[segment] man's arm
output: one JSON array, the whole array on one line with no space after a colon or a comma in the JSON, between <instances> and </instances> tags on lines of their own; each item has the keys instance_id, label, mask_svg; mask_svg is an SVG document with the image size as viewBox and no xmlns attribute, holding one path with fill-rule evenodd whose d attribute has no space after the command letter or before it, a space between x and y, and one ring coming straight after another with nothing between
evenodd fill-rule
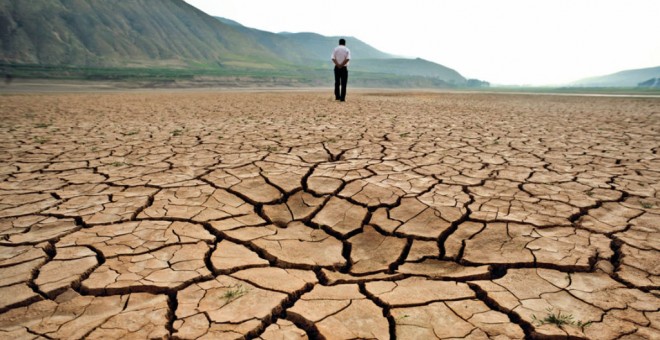
<instances>
[{"instance_id":1,"label":"man's arm","mask_svg":"<svg viewBox=\"0 0 660 340\"><path fill-rule=\"evenodd\" d=\"M343 68L347 65L350 60L351 59L345 59L343 63L339 64L335 58L332 59L332 60L336 67L337 66L339 68Z\"/></svg>"}]
</instances>

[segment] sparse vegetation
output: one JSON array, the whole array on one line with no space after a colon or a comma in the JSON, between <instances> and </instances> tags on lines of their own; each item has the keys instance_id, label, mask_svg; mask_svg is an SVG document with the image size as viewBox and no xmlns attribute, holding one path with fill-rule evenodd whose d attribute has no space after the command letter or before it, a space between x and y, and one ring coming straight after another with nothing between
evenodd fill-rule
<instances>
[{"instance_id":1,"label":"sparse vegetation","mask_svg":"<svg viewBox=\"0 0 660 340\"><path fill-rule=\"evenodd\" d=\"M408 132L404 132L406 133L402 133L401 132L400 137L407 137L411 134Z\"/></svg>"},{"instance_id":2,"label":"sparse vegetation","mask_svg":"<svg viewBox=\"0 0 660 340\"><path fill-rule=\"evenodd\" d=\"M239 284L230 287L230 289L225 292L222 297L226 302L227 303L229 303L243 296L248 293L248 289L246 289L243 285Z\"/></svg>"},{"instance_id":3,"label":"sparse vegetation","mask_svg":"<svg viewBox=\"0 0 660 340\"><path fill-rule=\"evenodd\" d=\"M171 134L174 136L180 136L183 132L183 130L181 129L176 129L171 132Z\"/></svg>"},{"instance_id":4,"label":"sparse vegetation","mask_svg":"<svg viewBox=\"0 0 660 340\"><path fill-rule=\"evenodd\" d=\"M648 202L640 201L641 206L646 209L649 209L653 208L654 205L652 203Z\"/></svg>"},{"instance_id":5,"label":"sparse vegetation","mask_svg":"<svg viewBox=\"0 0 660 340\"><path fill-rule=\"evenodd\" d=\"M579 328L582 330L587 327L593 323L591 321L587 322L583 322L580 320L574 320L573 314L562 314L561 310L555 314L552 308L545 309L548 313L543 319L539 319L536 315L532 315L532 319L533 323L537 326L541 326L546 324L550 324L554 325L558 327L567 326L574 326Z\"/></svg>"},{"instance_id":6,"label":"sparse vegetation","mask_svg":"<svg viewBox=\"0 0 660 340\"><path fill-rule=\"evenodd\" d=\"M40 144L44 144L44 143L48 142L48 139L44 137L39 136L35 136L34 139L35 142Z\"/></svg>"},{"instance_id":7,"label":"sparse vegetation","mask_svg":"<svg viewBox=\"0 0 660 340\"><path fill-rule=\"evenodd\" d=\"M395 319L395 321L397 324L401 321L406 319L410 317L410 315L406 314L399 316Z\"/></svg>"},{"instance_id":8,"label":"sparse vegetation","mask_svg":"<svg viewBox=\"0 0 660 340\"><path fill-rule=\"evenodd\" d=\"M52 125L48 123L39 123L34 126L37 128L46 128Z\"/></svg>"},{"instance_id":9,"label":"sparse vegetation","mask_svg":"<svg viewBox=\"0 0 660 340\"><path fill-rule=\"evenodd\" d=\"M127 165L126 163L117 161L118 162L114 162L110 164L115 167L119 167Z\"/></svg>"}]
</instances>

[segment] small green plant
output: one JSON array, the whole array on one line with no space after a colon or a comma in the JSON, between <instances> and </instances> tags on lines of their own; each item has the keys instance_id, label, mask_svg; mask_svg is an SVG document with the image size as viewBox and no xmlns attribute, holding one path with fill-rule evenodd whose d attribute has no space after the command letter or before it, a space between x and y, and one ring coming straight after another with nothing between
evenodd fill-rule
<instances>
[{"instance_id":1,"label":"small green plant","mask_svg":"<svg viewBox=\"0 0 660 340\"><path fill-rule=\"evenodd\" d=\"M583 332L584 330L584 329L592 324L592 321L587 321L589 322L584 323L581 321L577 321L576 324L576 326L580 328Z\"/></svg>"},{"instance_id":2,"label":"small green plant","mask_svg":"<svg viewBox=\"0 0 660 340\"><path fill-rule=\"evenodd\" d=\"M49 139L39 136L35 136L34 139L35 142L41 144L43 144L47 142L48 140Z\"/></svg>"},{"instance_id":3,"label":"small green plant","mask_svg":"<svg viewBox=\"0 0 660 340\"><path fill-rule=\"evenodd\" d=\"M327 143L334 143L338 141L334 138L331 138L327 140Z\"/></svg>"},{"instance_id":4,"label":"small green plant","mask_svg":"<svg viewBox=\"0 0 660 340\"><path fill-rule=\"evenodd\" d=\"M183 130L181 129L176 129L171 132L171 134L174 136L180 136L183 132Z\"/></svg>"},{"instance_id":5,"label":"small green plant","mask_svg":"<svg viewBox=\"0 0 660 340\"><path fill-rule=\"evenodd\" d=\"M134 130L132 131L127 132L123 135L130 136L135 135L139 133L137 130Z\"/></svg>"},{"instance_id":6,"label":"small green plant","mask_svg":"<svg viewBox=\"0 0 660 340\"><path fill-rule=\"evenodd\" d=\"M407 137L411 134L408 132L404 132L406 133L402 133L401 132L400 137Z\"/></svg>"},{"instance_id":7,"label":"small green plant","mask_svg":"<svg viewBox=\"0 0 660 340\"><path fill-rule=\"evenodd\" d=\"M123 162L117 162L119 161L111 163L112 166L119 167L126 165L127 165L127 164Z\"/></svg>"},{"instance_id":8,"label":"small green plant","mask_svg":"<svg viewBox=\"0 0 660 340\"><path fill-rule=\"evenodd\" d=\"M641 206L646 209L649 209L653 208L653 204L649 202L640 201Z\"/></svg>"},{"instance_id":9,"label":"small green plant","mask_svg":"<svg viewBox=\"0 0 660 340\"><path fill-rule=\"evenodd\" d=\"M226 302L227 303L229 303L245 295L248 291L243 285L239 284L230 287L230 289L224 293L222 297Z\"/></svg>"},{"instance_id":10,"label":"small green plant","mask_svg":"<svg viewBox=\"0 0 660 340\"><path fill-rule=\"evenodd\" d=\"M52 124L46 123L39 123L34 126L37 128L46 128L50 126Z\"/></svg>"},{"instance_id":11,"label":"small green plant","mask_svg":"<svg viewBox=\"0 0 660 340\"><path fill-rule=\"evenodd\" d=\"M404 320L410 317L410 315L405 314L403 315L402 315L396 318L395 321L398 325L399 322Z\"/></svg>"},{"instance_id":12,"label":"small green plant","mask_svg":"<svg viewBox=\"0 0 660 340\"><path fill-rule=\"evenodd\" d=\"M587 197L588 196L591 197L595 194L591 191L590 191L586 192Z\"/></svg>"},{"instance_id":13,"label":"small green plant","mask_svg":"<svg viewBox=\"0 0 660 340\"><path fill-rule=\"evenodd\" d=\"M268 152L274 152L278 151L278 148L277 147L269 146L266 148L267 153Z\"/></svg>"},{"instance_id":14,"label":"small green plant","mask_svg":"<svg viewBox=\"0 0 660 340\"><path fill-rule=\"evenodd\" d=\"M532 319L533 323L537 326L541 326L546 324L550 324L555 325L559 327L566 325L567 326L574 326L578 327L582 330L587 327L593 323L591 321L587 322L583 322L579 320L575 321L572 314L562 314L561 310L555 314L552 308L548 308L545 310L549 313L542 319L537 318L536 315L532 315Z\"/></svg>"}]
</instances>

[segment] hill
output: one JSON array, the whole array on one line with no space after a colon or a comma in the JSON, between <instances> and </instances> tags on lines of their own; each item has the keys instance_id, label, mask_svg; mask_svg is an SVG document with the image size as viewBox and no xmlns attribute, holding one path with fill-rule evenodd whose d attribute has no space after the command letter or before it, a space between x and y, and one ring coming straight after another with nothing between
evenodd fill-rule
<instances>
[{"instance_id":1,"label":"hill","mask_svg":"<svg viewBox=\"0 0 660 340\"><path fill-rule=\"evenodd\" d=\"M660 88L660 77L656 78L653 78L646 81L642 82L638 84L638 87L643 88Z\"/></svg>"},{"instance_id":2,"label":"hill","mask_svg":"<svg viewBox=\"0 0 660 340\"><path fill-rule=\"evenodd\" d=\"M660 77L660 66L656 67L638 69L627 70L607 75L587 78L570 83L571 86L588 87L636 87L641 83L653 78Z\"/></svg>"},{"instance_id":3,"label":"hill","mask_svg":"<svg viewBox=\"0 0 660 340\"><path fill-rule=\"evenodd\" d=\"M242 76L277 77L307 79L316 78L330 67L329 55L339 39L312 33L274 33L246 27L230 19L212 17L181 0L130 0L0 0L0 68L14 70L17 76L55 76L68 75L90 77L137 77L144 74L157 77ZM465 85L465 79L455 71L444 66L419 59L402 59L378 50L356 38L346 37L355 59L352 70L378 83L384 79L391 84L415 84L415 79L432 78L431 84L450 85ZM426 79L418 83L430 84Z\"/></svg>"},{"instance_id":4,"label":"hill","mask_svg":"<svg viewBox=\"0 0 660 340\"><path fill-rule=\"evenodd\" d=\"M2 47L0 62L16 64L62 65L73 66L190 66L198 63L219 65L237 60L271 64L278 58L274 53L255 41L246 38L233 27L222 23L180 0L160 0L156 2L144 0L121 1L117 0L0 0L0 40Z\"/></svg>"}]
</instances>

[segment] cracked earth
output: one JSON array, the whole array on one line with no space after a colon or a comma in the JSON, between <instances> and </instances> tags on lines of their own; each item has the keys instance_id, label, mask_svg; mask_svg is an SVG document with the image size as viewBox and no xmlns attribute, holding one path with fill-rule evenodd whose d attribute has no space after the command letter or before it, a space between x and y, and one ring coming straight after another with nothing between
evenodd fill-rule
<instances>
[{"instance_id":1,"label":"cracked earth","mask_svg":"<svg viewBox=\"0 0 660 340\"><path fill-rule=\"evenodd\" d=\"M2 95L0 108L0 339L86 338L275 339L367 339L530 338L660 339L660 100L652 98L585 97L499 94L354 93L346 104L333 101L328 93L302 92L194 92L172 92Z\"/></svg>"}]
</instances>

